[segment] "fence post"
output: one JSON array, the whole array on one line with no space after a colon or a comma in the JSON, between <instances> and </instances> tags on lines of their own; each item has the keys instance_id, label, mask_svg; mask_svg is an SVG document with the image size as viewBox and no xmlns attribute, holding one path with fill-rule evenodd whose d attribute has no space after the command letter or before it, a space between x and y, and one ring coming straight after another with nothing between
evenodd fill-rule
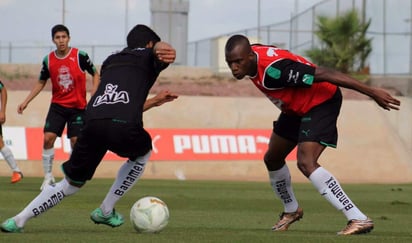
<instances>
[{"instance_id":1,"label":"fence post","mask_svg":"<svg viewBox=\"0 0 412 243\"><path fill-rule=\"evenodd\" d=\"M12 44L13 43L9 42L9 49L8 54L9 52L8 59L8 63L12 63Z\"/></svg>"}]
</instances>

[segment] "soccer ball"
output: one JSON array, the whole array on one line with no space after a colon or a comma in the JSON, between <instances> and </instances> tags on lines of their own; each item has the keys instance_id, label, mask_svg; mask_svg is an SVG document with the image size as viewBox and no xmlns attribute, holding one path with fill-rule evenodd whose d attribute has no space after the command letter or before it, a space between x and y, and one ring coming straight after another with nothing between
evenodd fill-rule
<instances>
[{"instance_id":1,"label":"soccer ball","mask_svg":"<svg viewBox=\"0 0 412 243\"><path fill-rule=\"evenodd\" d=\"M156 197L151 196L147 196L142 198L135 202L130 211L130 219L133 226L136 231L140 233L157 233L164 229L168 223L169 217L169 211L167 206L165 202L160 199Z\"/></svg>"}]
</instances>

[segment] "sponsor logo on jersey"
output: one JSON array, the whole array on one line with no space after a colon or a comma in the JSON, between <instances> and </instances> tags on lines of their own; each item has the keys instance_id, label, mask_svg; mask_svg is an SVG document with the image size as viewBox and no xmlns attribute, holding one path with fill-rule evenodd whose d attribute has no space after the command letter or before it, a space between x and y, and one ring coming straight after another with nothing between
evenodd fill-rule
<instances>
[{"instance_id":1,"label":"sponsor logo on jersey","mask_svg":"<svg viewBox=\"0 0 412 243\"><path fill-rule=\"evenodd\" d=\"M281 76L281 70L278 69L271 66L266 70L266 74L270 77L274 79L279 79Z\"/></svg>"},{"instance_id":2,"label":"sponsor logo on jersey","mask_svg":"<svg viewBox=\"0 0 412 243\"><path fill-rule=\"evenodd\" d=\"M302 82L308 85L312 85L314 80L314 76L309 74L305 74L303 77Z\"/></svg>"},{"instance_id":3,"label":"sponsor logo on jersey","mask_svg":"<svg viewBox=\"0 0 412 243\"><path fill-rule=\"evenodd\" d=\"M117 91L118 86L109 83L105 86L105 90L103 95L101 95L97 96L93 103L93 107L96 107L103 104L108 104L125 103L125 104L129 103L129 96L127 92L125 91Z\"/></svg>"},{"instance_id":4,"label":"sponsor logo on jersey","mask_svg":"<svg viewBox=\"0 0 412 243\"><path fill-rule=\"evenodd\" d=\"M276 51L278 48L271 47L267 49L266 55L269 57L278 56L278 53L277 55Z\"/></svg>"}]
</instances>

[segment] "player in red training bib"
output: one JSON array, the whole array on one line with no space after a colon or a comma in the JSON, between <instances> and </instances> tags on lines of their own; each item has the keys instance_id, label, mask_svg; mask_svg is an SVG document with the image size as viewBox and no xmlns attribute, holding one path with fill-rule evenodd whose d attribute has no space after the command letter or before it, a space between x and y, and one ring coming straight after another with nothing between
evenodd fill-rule
<instances>
[{"instance_id":1,"label":"player in red training bib","mask_svg":"<svg viewBox=\"0 0 412 243\"><path fill-rule=\"evenodd\" d=\"M242 79L247 75L258 89L262 92L282 111L274 125L267 152L264 157L264 162L268 171L270 183L275 193L283 203L284 209L278 222L272 227L272 231L286 231L290 225L303 217L303 211L300 207L292 189L290 172L285 161L286 156L297 146L297 164L300 171L306 176L325 199L346 216L348 223L338 234L343 235L350 235L370 232L374 226L374 222L355 205L344 191L335 177L318 163L318 159L326 147L336 147L337 141L337 130L336 125L342 102L342 97L339 86L355 90L367 95L376 101L378 105L387 110L398 109L400 102L384 90L368 86L340 72L322 67L318 67L304 58L274 46L264 45L251 45L247 37L240 35L234 35L228 39L225 48L225 55L226 61L235 79Z\"/></svg>"},{"instance_id":2,"label":"player in red training bib","mask_svg":"<svg viewBox=\"0 0 412 243\"><path fill-rule=\"evenodd\" d=\"M54 184L55 180L52 171L52 165L54 157L54 143L57 137L61 137L63 131L67 123L67 136L70 140L72 148L83 125L84 121L84 113L87 102L86 99L86 72L92 76L92 81L91 96L95 92L99 83L99 75L95 67L86 52L77 49L69 46L70 36L68 28L63 25L55 25L51 31L53 41L57 48L44 57L39 79L24 101L17 108L18 113L21 115L28 105L40 92L45 86L48 79L51 79L52 93L52 97L44 128L44 135L42 157L43 161L44 179L40 189L42 190L46 184Z\"/></svg>"}]
</instances>

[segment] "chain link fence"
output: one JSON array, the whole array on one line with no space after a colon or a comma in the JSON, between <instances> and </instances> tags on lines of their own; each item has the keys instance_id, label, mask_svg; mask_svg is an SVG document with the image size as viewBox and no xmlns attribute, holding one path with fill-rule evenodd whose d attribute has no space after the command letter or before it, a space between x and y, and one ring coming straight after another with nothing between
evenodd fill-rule
<instances>
[{"instance_id":1,"label":"chain link fence","mask_svg":"<svg viewBox=\"0 0 412 243\"><path fill-rule=\"evenodd\" d=\"M290 20L256 28L246 29L207 39L189 42L187 48L187 66L214 68L225 65L221 52L223 40L233 34L244 34L261 43L277 45L302 55L307 50L319 44L314 33L317 23L317 16L322 15L333 17L351 9L357 9L364 20L373 19L367 35L372 38L373 49L369 59L370 72L375 75L389 75L412 76L412 0L325 0L304 11L292 16ZM19 45L18 43L0 42L0 63L24 63L39 64L44 55L54 49L54 45L47 46L37 45ZM75 45L89 54L96 64L101 64L107 55L111 54L115 50L123 49L123 45Z\"/></svg>"}]
</instances>

